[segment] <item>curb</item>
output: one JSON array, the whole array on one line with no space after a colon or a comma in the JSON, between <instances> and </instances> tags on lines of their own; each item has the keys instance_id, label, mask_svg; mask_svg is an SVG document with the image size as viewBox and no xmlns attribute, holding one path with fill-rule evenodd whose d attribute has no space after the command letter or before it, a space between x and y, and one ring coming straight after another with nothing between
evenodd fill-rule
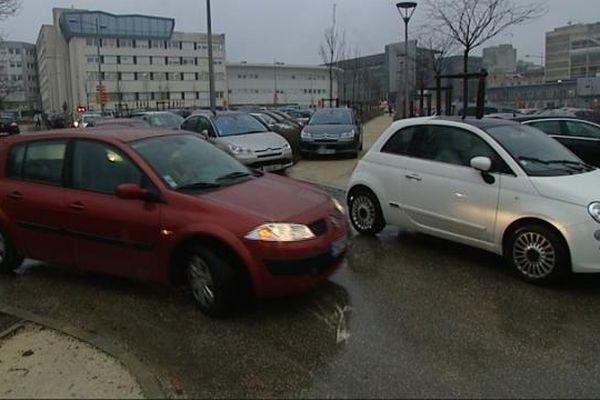
<instances>
[{"instance_id":1,"label":"curb","mask_svg":"<svg viewBox=\"0 0 600 400\"><path fill-rule=\"evenodd\" d=\"M118 345L109 342L106 338L66 324L50 318L45 317L11 306L0 304L0 311L14 316L23 320L47 327L87 343L106 353L122 363L131 373L141 387L144 397L150 399L167 397L165 393L156 379L139 360L128 351ZM1 333L5 336L16 331L22 326L21 323L17 323Z\"/></svg>"}]
</instances>

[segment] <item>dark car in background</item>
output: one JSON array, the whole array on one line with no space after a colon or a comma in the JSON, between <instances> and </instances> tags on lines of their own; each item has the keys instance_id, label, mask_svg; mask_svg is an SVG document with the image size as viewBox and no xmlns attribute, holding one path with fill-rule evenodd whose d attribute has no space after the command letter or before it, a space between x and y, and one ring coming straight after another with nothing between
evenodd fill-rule
<instances>
[{"instance_id":1,"label":"dark car in background","mask_svg":"<svg viewBox=\"0 0 600 400\"><path fill-rule=\"evenodd\" d=\"M565 116L537 116L533 115L531 116L516 118L514 120L523 124L538 128L557 140L584 161L589 164L600 167L600 125L594 123L586 120Z\"/></svg>"},{"instance_id":2,"label":"dark car in background","mask_svg":"<svg viewBox=\"0 0 600 400\"><path fill-rule=\"evenodd\" d=\"M308 122L313 113L311 110L305 109L306 110L298 109L283 109L279 111L281 111L293 118L299 123L303 126Z\"/></svg>"},{"instance_id":3,"label":"dark car in background","mask_svg":"<svg viewBox=\"0 0 600 400\"><path fill-rule=\"evenodd\" d=\"M300 142L300 150L302 155L307 156L313 154L321 155L348 154L356 158L363 147L363 137L361 124L355 111L349 108L325 108L316 111L302 130Z\"/></svg>"},{"instance_id":4,"label":"dark car in background","mask_svg":"<svg viewBox=\"0 0 600 400\"><path fill-rule=\"evenodd\" d=\"M0 135L9 135L18 134L20 133L20 129L17 120L11 117L7 116L0 116Z\"/></svg>"}]
</instances>

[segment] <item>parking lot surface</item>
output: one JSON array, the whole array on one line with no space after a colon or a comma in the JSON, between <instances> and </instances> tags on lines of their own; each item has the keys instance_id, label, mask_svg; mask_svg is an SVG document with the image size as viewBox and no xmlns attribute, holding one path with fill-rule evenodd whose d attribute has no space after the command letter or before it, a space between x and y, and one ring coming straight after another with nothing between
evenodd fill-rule
<instances>
[{"instance_id":1,"label":"parking lot surface","mask_svg":"<svg viewBox=\"0 0 600 400\"><path fill-rule=\"evenodd\" d=\"M595 397L600 391L600 343L597 339L600 324L600 277L581 275L557 287L539 287L522 282L511 275L500 257L464 246L418 234L388 228L375 238L354 236L348 261L325 285L301 296L249 302L229 319L215 320L205 317L195 305L190 292L183 288L158 287L114 278L74 272L29 261L16 275L0 278L0 307L7 304L98 336L134 355L160 383L170 397L231 397L236 398L281 397L304 398L319 397ZM340 172L327 169L349 160L317 160L298 165L304 172L321 170L325 179ZM330 190L342 201L344 191Z\"/></svg>"}]
</instances>

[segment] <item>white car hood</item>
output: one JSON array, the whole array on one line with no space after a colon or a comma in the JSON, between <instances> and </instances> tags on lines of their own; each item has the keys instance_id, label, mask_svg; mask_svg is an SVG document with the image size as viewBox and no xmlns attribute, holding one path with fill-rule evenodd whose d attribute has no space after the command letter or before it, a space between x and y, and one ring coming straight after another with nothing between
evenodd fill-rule
<instances>
[{"instance_id":1,"label":"white car hood","mask_svg":"<svg viewBox=\"0 0 600 400\"><path fill-rule=\"evenodd\" d=\"M280 135L273 132L266 132L264 133L254 133L250 134L221 137L217 139L223 143L229 143L241 147L248 148L254 151L262 151L270 149L281 149L288 141Z\"/></svg>"},{"instance_id":2,"label":"white car hood","mask_svg":"<svg viewBox=\"0 0 600 400\"><path fill-rule=\"evenodd\" d=\"M570 175L555 177L531 177L531 181L535 188L542 196L578 205L585 206L594 201L600 201L600 169L589 172L575 175Z\"/></svg>"}]
</instances>

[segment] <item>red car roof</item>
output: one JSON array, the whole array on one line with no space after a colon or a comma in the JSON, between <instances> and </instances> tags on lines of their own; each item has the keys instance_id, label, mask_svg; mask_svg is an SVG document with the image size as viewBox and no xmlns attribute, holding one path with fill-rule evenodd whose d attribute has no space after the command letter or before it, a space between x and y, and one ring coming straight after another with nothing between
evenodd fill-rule
<instances>
[{"instance_id":1,"label":"red car roof","mask_svg":"<svg viewBox=\"0 0 600 400\"><path fill-rule=\"evenodd\" d=\"M66 139L73 138L90 138L90 136L97 138L105 138L126 143L146 138L174 135L186 134L179 131L171 129L149 128L141 128L119 127L117 126L113 128L87 128L83 130L68 129L44 131L43 133L37 132L25 132L18 135L14 135L1 139L0 142L19 142L40 139L53 139L62 138Z\"/></svg>"}]
</instances>

